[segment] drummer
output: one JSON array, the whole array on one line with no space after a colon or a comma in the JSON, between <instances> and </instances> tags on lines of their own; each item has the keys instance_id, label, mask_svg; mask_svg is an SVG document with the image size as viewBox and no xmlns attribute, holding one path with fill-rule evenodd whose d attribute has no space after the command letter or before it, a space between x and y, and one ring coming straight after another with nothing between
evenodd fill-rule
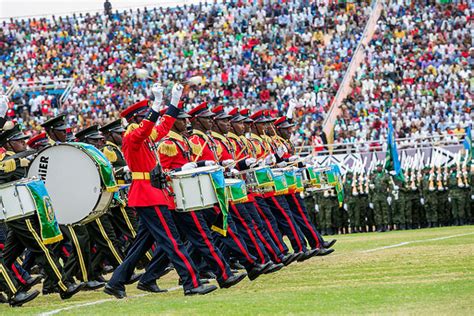
<instances>
[{"instance_id":1,"label":"drummer","mask_svg":"<svg viewBox=\"0 0 474 316\"><path fill-rule=\"evenodd\" d=\"M264 194L265 201L270 208L283 234L288 237L295 252L302 252L303 254L298 259L298 261L304 261L318 254L318 250L308 250L304 242L304 236L293 218L287 202L283 196L274 194L274 192L268 192ZM268 118L267 119L265 110L260 110L251 115L250 117L253 121L251 139L254 145L257 149L258 158L264 161L266 165L273 165L281 162L278 154L275 154L276 149L272 148L272 144L264 139L267 137L266 130L266 123L272 120Z\"/></svg>"},{"instance_id":2,"label":"drummer","mask_svg":"<svg viewBox=\"0 0 474 316\"><path fill-rule=\"evenodd\" d=\"M318 255L321 256L332 253L335 250L329 249L337 240L333 240L330 242L325 242L320 234L311 222L304 202L299 193L292 191L285 195L286 198L294 219L299 226L309 244L312 249L319 249ZM295 155L294 147L289 140L291 134L291 130L294 124L290 123L284 115L273 123L274 126L268 126L268 130L275 147L284 148L284 152L281 158L285 164L296 161L299 157Z\"/></svg>"},{"instance_id":3,"label":"drummer","mask_svg":"<svg viewBox=\"0 0 474 316\"><path fill-rule=\"evenodd\" d=\"M209 266L211 271L217 276L218 285L222 288L228 288L238 283L247 275L243 273L233 275L229 266L222 254L219 248L215 246L214 239L200 210L195 212L173 212L173 216L176 224L181 232L203 258ZM190 116L181 110L171 130L159 145L158 151L161 163L165 171L179 171L191 170L197 167L197 163L191 161L192 152L187 138L187 132L190 125L189 120ZM161 111L163 115L167 108ZM202 161L201 165L205 165L205 161Z\"/></svg>"},{"instance_id":4,"label":"drummer","mask_svg":"<svg viewBox=\"0 0 474 316\"><path fill-rule=\"evenodd\" d=\"M217 209L201 210L209 226L214 230L220 233L214 234L226 247L234 253L239 262L243 264L248 273L249 278L252 280L264 273L272 266L271 262L261 265L256 262L256 258L248 252L246 245L238 233L232 218L228 216L228 224L227 231L223 232L222 227L216 228L217 223L221 214L221 209ZM211 160L216 164L219 160L219 153L222 153L223 149L219 147L215 139L210 135L213 123L214 113L208 110L207 103L202 103L187 113L191 116L191 122L193 129L193 133L189 140L193 153L192 161Z\"/></svg>"},{"instance_id":5,"label":"drummer","mask_svg":"<svg viewBox=\"0 0 474 316\"><path fill-rule=\"evenodd\" d=\"M91 240L92 246L95 245L96 250L91 263L92 278L95 279L99 277L102 270L102 264L104 259L107 259L110 264L114 267L116 267L122 263L124 256L121 250L120 244L116 236L114 229L107 213L85 225L87 227ZM75 134L75 138L80 142L89 144L99 149L105 144L105 138L99 131L99 125L94 125L79 131ZM133 275L131 280L138 280L139 276Z\"/></svg>"},{"instance_id":6,"label":"drummer","mask_svg":"<svg viewBox=\"0 0 474 316\"><path fill-rule=\"evenodd\" d=\"M285 266L281 263L273 263L261 241L257 238L253 228L253 220L246 207L242 202L238 202L230 201L230 213L235 223L237 229L240 235L246 243L247 247L252 255L258 258L262 264L268 262L272 262L272 264L267 271L267 273L276 272ZM225 113L223 106L220 105L213 108L212 111L215 115L211 135L215 140L218 147L219 159L220 163L227 168L231 168L231 172L238 173L236 166L239 162L247 167L256 161L254 158L250 159L245 162L245 158L235 162L235 150L229 139L224 136L229 132L231 115Z\"/></svg>"},{"instance_id":7,"label":"drummer","mask_svg":"<svg viewBox=\"0 0 474 316\"><path fill-rule=\"evenodd\" d=\"M36 135L28 139L27 143L28 147L34 150L36 150L38 151L48 146L49 146L49 140L47 134L44 132L41 133Z\"/></svg>"},{"instance_id":8,"label":"drummer","mask_svg":"<svg viewBox=\"0 0 474 316\"><path fill-rule=\"evenodd\" d=\"M67 225L59 224L62 233L65 238L64 242L70 242L73 250L66 259L64 266L65 273L68 280L72 281L74 277L77 277L85 283L85 289L90 290L98 289L104 286L104 282L91 278L91 254L90 237L86 227L82 225ZM66 114L62 113L46 121L41 125L45 130L49 139L49 144L53 145L57 143L63 143L68 141L68 130L70 130L66 122ZM45 286L43 290L43 294L55 293L56 289L50 286Z\"/></svg>"},{"instance_id":9,"label":"drummer","mask_svg":"<svg viewBox=\"0 0 474 316\"><path fill-rule=\"evenodd\" d=\"M52 251L45 245L41 239L40 224L37 216L34 214L29 216L9 221L7 224L9 230L3 254L4 254L5 266L10 267L23 252L25 248L35 254L42 265L45 273L50 281L57 287L62 299L68 299L81 290L84 284L76 284L72 282L68 282L56 257ZM0 147L4 147L7 151L2 165L4 166L0 172L0 183L4 183L19 180L26 177L29 161L22 153L26 151L27 147L25 141L27 137L20 130L19 125L15 125L12 129L5 131L0 134Z\"/></svg>"},{"instance_id":10,"label":"drummer","mask_svg":"<svg viewBox=\"0 0 474 316\"><path fill-rule=\"evenodd\" d=\"M242 203L246 208L253 221L253 227L259 239L274 262L288 265L298 257L293 254L289 254L287 249L278 247L275 240L278 240L277 234L279 234L279 231L275 232L271 225L265 225L263 220L256 207L255 194L248 190L248 201ZM247 139L244 134L245 132L245 121L250 119L240 114L239 108L235 107L228 113L231 116L230 123L231 128L227 134L227 138L234 148L236 159L241 160L236 166L241 170L247 169L255 165L256 159L251 156L254 151L246 145Z\"/></svg>"}]
</instances>

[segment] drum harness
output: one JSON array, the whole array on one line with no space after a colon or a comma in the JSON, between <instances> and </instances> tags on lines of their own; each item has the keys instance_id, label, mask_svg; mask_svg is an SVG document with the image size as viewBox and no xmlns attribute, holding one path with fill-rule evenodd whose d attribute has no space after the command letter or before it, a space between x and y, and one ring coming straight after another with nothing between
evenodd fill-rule
<instances>
[{"instance_id":1,"label":"drum harness","mask_svg":"<svg viewBox=\"0 0 474 316\"><path fill-rule=\"evenodd\" d=\"M169 184L167 180L167 174L163 171L159 157L157 153L158 146L161 141L156 144L148 139L147 144L150 150L154 154L156 161L156 166L151 170L150 175L150 181L152 186L159 189L166 190L170 196L175 196L172 190L170 190Z\"/></svg>"}]
</instances>

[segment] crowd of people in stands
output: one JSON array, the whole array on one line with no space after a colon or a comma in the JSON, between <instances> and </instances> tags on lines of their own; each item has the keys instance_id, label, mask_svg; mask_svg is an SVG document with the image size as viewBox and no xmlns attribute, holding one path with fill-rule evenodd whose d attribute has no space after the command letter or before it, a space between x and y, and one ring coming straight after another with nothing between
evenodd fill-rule
<instances>
[{"instance_id":1,"label":"crowd of people in stands","mask_svg":"<svg viewBox=\"0 0 474 316\"><path fill-rule=\"evenodd\" d=\"M151 95L149 86L159 78L164 86L200 74L206 81L190 98L189 106L205 100L212 104L246 107L255 110L266 108L277 114L285 114L289 99L298 99L297 117L299 129L295 130L295 143L321 147L325 140L320 127L341 82L366 25L372 7L364 1L341 7L334 2L316 1L309 3L293 0L262 5L251 3L221 3L179 7L130 10L109 14L76 14L69 16L3 21L0 27L0 71L3 91L16 82L44 83L59 79L74 78L73 89L65 102L60 104L58 95L49 95L47 90L15 94L8 114L33 134L46 118L67 110L69 122L80 127L103 123L117 117L120 108ZM336 120L334 142L378 141L374 145L383 144L386 138L387 110L392 110L398 138L462 133L472 121L473 62L474 54L471 35L473 8L462 1L454 5L421 5L401 6L394 1L384 9L372 41L366 49L367 54L352 83L352 92L342 105L342 115Z\"/></svg>"},{"instance_id":2,"label":"crowd of people in stands","mask_svg":"<svg viewBox=\"0 0 474 316\"><path fill-rule=\"evenodd\" d=\"M472 35L474 6L464 1L451 5L424 5L403 6L393 3L384 10L378 24L376 32L370 44L365 49L367 53L364 61L358 69L352 85L352 92L343 103L343 111L336 124L335 131L336 142L377 141L373 144L384 144L387 137L387 112L392 112L397 137L414 139L424 137L432 137L436 140L442 138L458 138L473 121L473 104L474 78L472 69L474 62L473 33Z\"/></svg>"},{"instance_id":3,"label":"crowd of people in stands","mask_svg":"<svg viewBox=\"0 0 474 316\"><path fill-rule=\"evenodd\" d=\"M275 2L261 6L252 3L240 4L207 4L164 9L160 8L131 10L108 15L77 14L69 16L4 21L0 28L0 69L3 91L16 82L48 82L55 79L74 78L74 87L65 103L60 106L57 95L48 95L47 91L18 95L13 101L8 115L23 124L26 129L35 131L39 123L61 111L68 110L70 123L85 126L106 121L117 115L119 109L150 95L150 83L160 80L164 86L197 75L205 76L206 83L190 97L193 104L206 100L213 104L246 107L253 109L267 108L284 114L291 98L298 98L306 124L302 124L301 134L307 137L319 130L322 118L338 88L370 13L370 6L364 2L348 7L322 1L307 3L300 1L287 1L281 3Z\"/></svg>"}]
</instances>

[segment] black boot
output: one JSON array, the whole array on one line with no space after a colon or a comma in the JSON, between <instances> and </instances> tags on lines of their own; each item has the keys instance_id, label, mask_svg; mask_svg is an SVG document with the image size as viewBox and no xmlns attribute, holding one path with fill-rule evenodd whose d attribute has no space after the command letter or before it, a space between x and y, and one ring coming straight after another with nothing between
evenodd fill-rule
<instances>
[{"instance_id":1,"label":"black boot","mask_svg":"<svg viewBox=\"0 0 474 316\"><path fill-rule=\"evenodd\" d=\"M14 307L21 306L26 303L34 299L39 295L39 291L35 290L31 292L18 292L13 296L10 298L9 302L10 306Z\"/></svg>"}]
</instances>

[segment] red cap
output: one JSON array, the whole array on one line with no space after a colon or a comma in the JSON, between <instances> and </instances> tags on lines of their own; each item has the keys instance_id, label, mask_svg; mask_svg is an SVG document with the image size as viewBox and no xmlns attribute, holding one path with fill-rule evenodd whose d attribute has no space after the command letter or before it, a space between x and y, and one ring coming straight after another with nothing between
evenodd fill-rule
<instances>
[{"instance_id":1,"label":"red cap","mask_svg":"<svg viewBox=\"0 0 474 316\"><path fill-rule=\"evenodd\" d=\"M215 116L213 115L215 114L208 110L207 106L207 102L203 102L194 108L187 113L193 117L208 117Z\"/></svg>"},{"instance_id":2,"label":"red cap","mask_svg":"<svg viewBox=\"0 0 474 316\"><path fill-rule=\"evenodd\" d=\"M234 107L231 111L228 112L229 115L234 116L238 115L239 113L239 109L238 107Z\"/></svg>"},{"instance_id":3,"label":"red cap","mask_svg":"<svg viewBox=\"0 0 474 316\"><path fill-rule=\"evenodd\" d=\"M251 115L250 118L254 120L257 123L263 123L267 121L265 115L265 110L259 110Z\"/></svg>"},{"instance_id":4,"label":"red cap","mask_svg":"<svg viewBox=\"0 0 474 316\"><path fill-rule=\"evenodd\" d=\"M242 115L248 117L249 115L249 109L247 108L243 109L240 111L241 116Z\"/></svg>"},{"instance_id":5,"label":"red cap","mask_svg":"<svg viewBox=\"0 0 474 316\"><path fill-rule=\"evenodd\" d=\"M44 146L48 144L48 138L46 133L44 132L30 138L27 142L27 144L30 148L34 149L38 149L39 147Z\"/></svg>"},{"instance_id":6,"label":"red cap","mask_svg":"<svg viewBox=\"0 0 474 316\"><path fill-rule=\"evenodd\" d=\"M135 116L144 111L148 109L148 98L144 100L140 101L130 106L121 112L120 115L122 118L126 118L127 121L129 121Z\"/></svg>"},{"instance_id":7,"label":"red cap","mask_svg":"<svg viewBox=\"0 0 474 316\"><path fill-rule=\"evenodd\" d=\"M224 109L224 107L223 105L219 105L215 107L211 110L216 115L215 119L219 120L220 119L229 119L233 116L227 114Z\"/></svg>"},{"instance_id":8,"label":"red cap","mask_svg":"<svg viewBox=\"0 0 474 316\"><path fill-rule=\"evenodd\" d=\"M287 128L292 127L295 125L288 121L286 116L285 116L278 118L274 123L274 125L275 127L280 129L281 128Z\"/></svg>"}]
</instances>

